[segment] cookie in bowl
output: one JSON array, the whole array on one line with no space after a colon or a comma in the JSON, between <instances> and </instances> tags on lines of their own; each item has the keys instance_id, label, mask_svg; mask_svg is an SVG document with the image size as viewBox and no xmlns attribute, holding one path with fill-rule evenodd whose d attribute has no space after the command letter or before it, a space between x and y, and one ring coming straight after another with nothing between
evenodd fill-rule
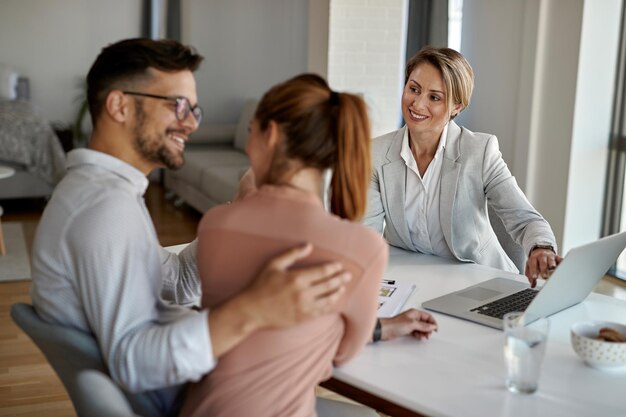
<instances>
[{"instance_id":1,"label":"cookie in bowl","mask_svg":"<svg viewBox=\"0 0 626 417\"><path fill-rule=\"evenodd\" d=\"M604 370L612 370L619 371L626 370L626 325L612 322L602 321L586 321L575 323L571 328L571 342L574 350L585 363L592 367Z\"/></svg>"}]
</instances>

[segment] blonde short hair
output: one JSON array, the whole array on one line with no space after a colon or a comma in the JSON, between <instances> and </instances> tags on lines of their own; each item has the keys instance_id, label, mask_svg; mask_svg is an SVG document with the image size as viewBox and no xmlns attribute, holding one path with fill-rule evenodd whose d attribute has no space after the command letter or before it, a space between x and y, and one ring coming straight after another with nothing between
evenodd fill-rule
<instances>
[{"instance_id":1,"label":"blonde short hair","mask_svg":"<svg viewBox=\"0 0 626 417\"><path fill-rule=\"evenodd\" d=\"M420 64L427 63L432 65L439 70L442 76L446 90L447 104L449 108L459 103L462 106L459 112L466 108L469 104L474 84L474 74L472 68L467 60L458 52L449 48L436 48L427 46L422 49L408 61L405 71L405 86L408 81L409 76Z\"/></svg>"}]
</instances>

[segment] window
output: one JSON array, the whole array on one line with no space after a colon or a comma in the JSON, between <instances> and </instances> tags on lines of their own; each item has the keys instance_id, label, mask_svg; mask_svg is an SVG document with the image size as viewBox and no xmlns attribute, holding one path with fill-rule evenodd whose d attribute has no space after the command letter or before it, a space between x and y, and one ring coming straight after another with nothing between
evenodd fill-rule
<instances>
[{"instance_id":1,"label":"window","mask_svg":"<svg viewBox=\"0 0 626 417\"><path fill-rule=\"evenodd\" d=\"M462 27L462 18L463 0L449 0L448 9L448 47L457 51L461 51Z\"/></svg>"}]
</instances>

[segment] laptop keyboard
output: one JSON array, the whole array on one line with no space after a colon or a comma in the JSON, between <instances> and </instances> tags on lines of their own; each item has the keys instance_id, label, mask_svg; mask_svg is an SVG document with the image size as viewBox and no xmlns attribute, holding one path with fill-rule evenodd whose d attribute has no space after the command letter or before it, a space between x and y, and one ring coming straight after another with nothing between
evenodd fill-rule
<instances>
[{"instance_id":1,"label":"laptop keyboard","mask_svg":"<svg viewBox=\"0 0 626 417\"><path fill-rule=\"evenodd\" d=\"M535 297L539 291L531 288L527 288L525 289L510 295L473 309L470 311L496 318L502 319L505 314L514 311L524 311Z\"/></svg>"}]
</instances>

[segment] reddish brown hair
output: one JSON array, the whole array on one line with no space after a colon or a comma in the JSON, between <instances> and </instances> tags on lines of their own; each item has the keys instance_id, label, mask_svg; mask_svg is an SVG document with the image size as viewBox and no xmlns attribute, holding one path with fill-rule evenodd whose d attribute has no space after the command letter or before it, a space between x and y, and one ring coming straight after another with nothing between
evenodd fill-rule
<instances>
[{"instance_id":1,"label":"reddish brown hair","mask_svg":"<svg viewBox=\"0 0 626 417\"><path fill-rule=\"evenodd\" d=\"M359 220L365 212L367 193L371 173L370 130L366 106L361 98L353 94L332 92L323 78L313 74L303 74L275 86L264 95L257 108L255 115L261 130L266 130L270 121L275 121L284 137L281 153L285 156L278 155L268 180L272 183L278 176L289 175L287 159L296 159L305 166L323 169L331 168L333 172L331 183L331 211L338 216L351 220Z\"/></svg>"}]
</instances>

